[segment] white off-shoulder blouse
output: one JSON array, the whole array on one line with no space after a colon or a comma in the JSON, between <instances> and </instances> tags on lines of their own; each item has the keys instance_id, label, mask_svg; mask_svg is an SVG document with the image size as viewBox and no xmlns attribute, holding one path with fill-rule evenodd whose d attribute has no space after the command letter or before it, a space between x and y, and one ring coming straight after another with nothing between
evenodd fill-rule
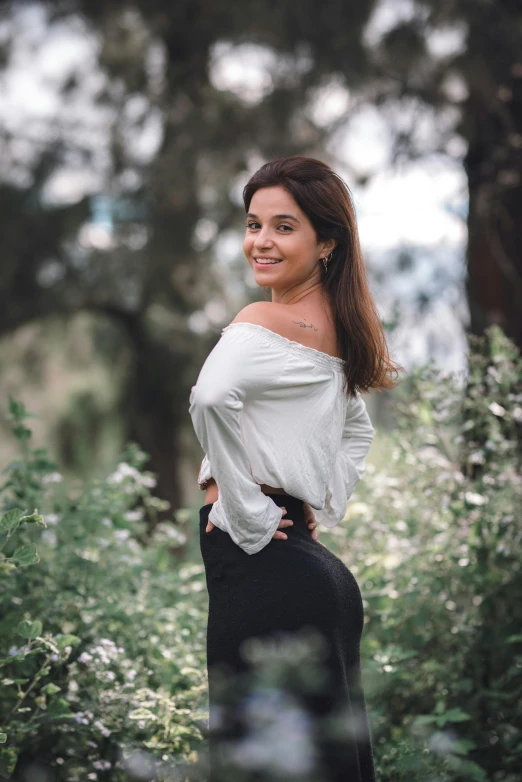
<instances>
[{"instance_id":1,"label":"white off-shoulder blouse","mask_svg":"<svg viewBox=\"0 0 522 782\"><path fill-rule=\"evenodd\" d=\"M207 517L249 555L257 553L271 540L282 518L282 509L260 489L261 484L282 488L290 495L309 503L318 522L329 528L336 526L345 515L347 503L365 470L365 458L375 433L360 392L352 399L343 392L343 360L289 339L263 326L245 322L235 322L223 328L220 339L208 356L191 391L189 411L197 437L205 453L198 477L198 485L202 490L212 476L218 485L219 496Z\"/></svg>"}]
</instances>

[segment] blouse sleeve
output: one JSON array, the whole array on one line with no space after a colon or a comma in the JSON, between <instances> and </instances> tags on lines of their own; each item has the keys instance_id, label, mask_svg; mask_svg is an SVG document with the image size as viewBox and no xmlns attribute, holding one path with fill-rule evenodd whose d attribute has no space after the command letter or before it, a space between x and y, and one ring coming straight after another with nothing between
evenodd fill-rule
<instances>
[{"instance_id":1,"label":"blouse sleeve","mask_svg":"<svg viewBox=\"0 0 522 782\"><path fill-rule=\"evenodd\" d=\"M249 554L255 554L268 544L277 528L283 515L282 509L263 492L252 476L248 454L241 435L241 412L245 402L250 398L268 393L277 382L286 365L286 355L270 342L262 339L256 334L237 329L224 330L220 339L208 356L191 391L189 411L197 437L212 468L212 474L218 486L219 494L218 500L214 502L208 517L216 526L228 533L234 542Z\"/></svg>"},{"instance_id":2,"label":"blouse sleeve","mask_svg":"<svg viewBox=\"0 0 522 782\"><path fill-rule=\"evenodd\" d=\"M366 457L375 433L362 396L358 391L356 398L349 398L342 436L340 449L327 490L324 507L318 510L313 510L316 521L330 528L336 526L343 518L346 512L347 504L366 468Z\"/></svg>"},{"instance_id":3,"label":"blouse sleeve","mask_svg":"<svg viewBox=\"0 0 522 782\"><path fill-rule=\"evenodd\" d=\"M206 453L200 465L197 481L198 485L201 491L206 489L211 478L213 477L209 459Z\"/></svg>"}]
</instances>

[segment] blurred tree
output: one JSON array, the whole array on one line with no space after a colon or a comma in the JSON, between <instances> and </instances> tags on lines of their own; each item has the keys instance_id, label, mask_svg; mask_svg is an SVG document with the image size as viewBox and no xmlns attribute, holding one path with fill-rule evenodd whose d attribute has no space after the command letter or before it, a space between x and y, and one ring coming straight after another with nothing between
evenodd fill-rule
<instances>
[{"instance_id":1,"label":"blurred tree","mask_svg":"<svg viewBox=\"0 0 522 782\"><path fill-rule=\"evenodd\" d=\"M225 303L229 298L221 272L212 266L212 243L199 235L203 216L214 238L238 224L239 210L233 187L236 175L248 171L253 154L265 159L302 152L321 154L328 130L317 127L303 109L313 91L332 70L342 71L350 82L359 82L367 67L360 34L374 3L347 3L331 0L320 8L309 1L297 8L290 0L266 7L249 0L233 7L223 0L181 0L177 2L40 2L46 10L48 30L70 19L83 26L86 36L95 33L99 68L105 76L96 97L97 106L107 110L111 154L103 188L107 201L91 203L92 216L104 211L112 227L105 247L87 243L79 230L88 218L85 200L57 211L46 204L45 189L54 171L67 165L73 155L83 156L83 166L95 165L95 152L58 124L35 138L27 136L27 128L5 131L4 176L12 179L20 137L35 142L25 164L25 183L5 186L10 211L0 215L0 231L4 234L4 219L9 219L8 263L0 271L0 335L51 311L69 313L82 308L112 316L122 324L135 360L123 398L129 438L136 440L151 456L150 468L159 475L158 493L177 507L183 497L176 470L180 455L180 430L186 422L189 391L196 370L215 341L214 333L202 343L187 326L187 318L217 293ZM265 97L254 103L211 84L212 47L222 41L270 46L274 56ZM3 3L3 63L8 70L16 36L16 19L21 3ZM160 144L151 162L140 157L135 138L151 116L158 121ZM79 68L61 85L64 105L78 95L92 74ZM32 228L32 220L45 226L52 239L45 244ZM65 225L52 227L61 214Z\"/></svg>"},{"instance_id":2,"label":"blurred tree","mask_svg":"<svg viewBox=\"0 0 522 782\"><path fill-rule=\"evenodd\" d=\"M45 190L54 172L80 157L83 167L99 165L87 139L69 131L59 117L47 132L28 134L32 128L4 129L0 226L5 260L0 270L0 334L52 311L68 313L84 308L110 316L121 324L135 359L122 402L129 433L151 456L150 468L159 474L158 493L176 505L183 499L176 469L190 386L216 335L201 341L187 326L188 318L213 296L225 302L231 300L224 275L212 261L216 239L238 224L240 210L233 183L255 162L300 152L324 157L325 142L334 128L315 124L308 109L309 99L335 75L355 94L385 111L392 106L401 110L386 114L395 133L395 157L424 155L431 151L451 155L457 133L467 144L465 163L470 189L468 268L468 291L472 331L479 333L492 321L499 322L518 345L522 345L521 300L522 229L520 225L522 133L522 62L521 9L517 1L417 0L388 6L390 21L369 38L367 26L378 3L341 0L265 3L249 0L233 6L223 0L135 0L88 0L44 0L29 5L45 8L49 29L69 19L93 39L101 74L94 103L104 114L110 142L100 193L106 194L111 230L106 245L86 242L81 233L89 216L87 199L56 210L45 200ZM214 86L211 72L215 47L224 43L265 47L272 55L261 95L253 100ZM16 15L24 3L2 2L1 63L8 70L16 37ZM63 107L78 96L93 74L80 66L62 83ZM149 159L140 149L137 140L155 122L159 146ZM437 131L435 140L428 143L418 114L430 107ZM21 162L20 140L32 147ZM90 201L92 218L101 204ZM88 129L90 116L83 116L83 126Z\"/></svg>"},{"instance_id":3,"label":"blurred tree","mask_svg":"<svg viewBox=\"0 0 522 782\"><path fill-rule=\"evenodd\" d=\"M370 82L376 87L371 97L382 109L392 108L389 118L394 130L395 158L423 156L430 152L455 157L456 133L465 143L464 164L469 186L467 269L467 292L472 334L480 335L490 323L498 323L518 347L522 348L522 194L522 5L519 0L415 0L411 3L396 2L396 17L373 37L372 72ZM437 131L428 142L422 113L428 107Z\"/></svg>"}]
</instances>

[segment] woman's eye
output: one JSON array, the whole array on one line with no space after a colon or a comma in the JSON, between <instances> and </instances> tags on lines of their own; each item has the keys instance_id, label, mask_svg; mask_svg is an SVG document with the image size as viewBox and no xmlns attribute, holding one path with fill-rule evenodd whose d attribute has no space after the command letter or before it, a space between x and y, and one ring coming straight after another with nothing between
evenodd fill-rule
<instances>
[{"instance_id":1,"label":"woman's eye","mask_svg":"<svg viewBox=\"0 0 522 782\"><path fill-rule=\"evenodd\" d=\"M255 226L260 225L256 222L249 222L251 223L247 223L247 228L253 228L253 226ZM286 228L291 231L292 229L292 227L285 224L281 224L277 227L282 228Z\"/></svg>"}]
</instances>

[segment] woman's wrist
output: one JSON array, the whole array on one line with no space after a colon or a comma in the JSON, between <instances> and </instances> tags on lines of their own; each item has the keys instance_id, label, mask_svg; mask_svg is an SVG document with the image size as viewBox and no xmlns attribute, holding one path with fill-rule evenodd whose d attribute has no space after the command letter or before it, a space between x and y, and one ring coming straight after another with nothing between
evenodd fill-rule
<instances>
[{"instance_id":1,"label":"woman's wrist","mask_svg":"<svg viewBox=\"0 0 522 782\"><path fill-rule=\"evenodd\" d=\"M214 478L210 478L206 484L205 489L206 487L205 500L205 505L216 502L219 496L218 486Z\"/></svg>"}]
</instances>

